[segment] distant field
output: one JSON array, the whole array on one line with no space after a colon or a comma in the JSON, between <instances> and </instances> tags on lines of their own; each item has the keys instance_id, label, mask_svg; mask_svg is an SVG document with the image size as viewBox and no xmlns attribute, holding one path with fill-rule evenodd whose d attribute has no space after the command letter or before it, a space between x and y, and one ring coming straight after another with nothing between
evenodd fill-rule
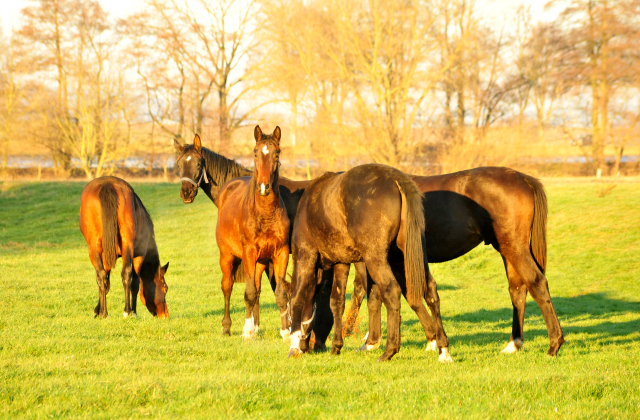
<instances>
[{"instance_id":1,"label":"distant field","mask_svg":"<svg viewBox=\"0 0 640 420\"><path fill-rule=\"evenodd\" d=\"M289 418L640 418L640 182L622 182L601 199L598 193L608 185L587 181L553 181L546 182L550 208L548 229L549 259L547 276L554 303L567 340L556 359L545 356L549 343L544 322L536 303L528 297L524 350L514 355L499 354L509 339L512 311L501 257L490 247L482 246L453 262L430 266L439 284L444 327L451 341L452 365L439 365L436 354L425 352L426 341L416 316L403 301L402 348L390 363L376 363L382 349L367 354L357 353L363 333L346 339L342 355L312 354L297 360L287 360L288 345L281 342L275 297L265 281L261 301L262 332L252 342L242 341L244 283L236 285L232 298L232 337L221 336L223 300L214 234L217 210L204 195L188 206L181 203L178 184L145 183L133 185L154 219L162 264L169 260L167 301L172 319L164 321L153 318L139 302L136 319L123 319L124 295L118 272L114 272L108 301L110 317L104 321L92 318L98 296L95 277L78 224L79 196L85 183L0 183L0 418ZM363 304L361 331L366 331L368 318Z\"/></svg>"}]
</instances>

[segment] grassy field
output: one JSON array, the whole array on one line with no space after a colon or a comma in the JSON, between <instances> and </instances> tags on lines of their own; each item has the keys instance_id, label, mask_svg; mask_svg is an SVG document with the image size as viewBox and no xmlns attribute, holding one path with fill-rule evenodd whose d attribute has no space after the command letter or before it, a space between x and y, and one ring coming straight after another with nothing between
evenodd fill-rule
<instances>
[{"instance_id":1,"label":"grassy field","mask_svg":"<svg viewBox=\"0 0 640 420\"><path fill-rule=\"evenodd\" d=\"M402 349L390 363L376 363L382 349L368 354L356 353L362 334L347 338L342 355L312 354L297 360L287 360L288 345L279 338L278 310L266 281L262 293L262 331L253 342L244 342L240 336L244 319L243 284L236 285L232 300L232 337L221 336L223 302L214 233L217 210L204 195L188 206L181 203L178 184L133 184L154 219L162 264L169 261L167 300L171 316L169 321L154 319L139 302L137 319L123 319L124 294L116 272L108 298L110 316L106 321L92 318L98 296L95 277L78 224L79 198L84 183L0 183L0 417L9 418L373 418L640 418L640 182L621 183L603 198L597 196L603 185L590 181L546 181L550 208L548 232L549 252L548 277L553 300L567 340L556 359L545 355L549 342L537 304L528 298L524 350L514 355L499 354L510 334L511 306L502 261L493 248L482 246L455 261L431 266L439 285L444 326L449 336L454 365L439 365L436 354L424 352L426 341L416 317L403 301ZM360 331L366 331L367 317L363 306Z\"/></svg>"}]
</instances>

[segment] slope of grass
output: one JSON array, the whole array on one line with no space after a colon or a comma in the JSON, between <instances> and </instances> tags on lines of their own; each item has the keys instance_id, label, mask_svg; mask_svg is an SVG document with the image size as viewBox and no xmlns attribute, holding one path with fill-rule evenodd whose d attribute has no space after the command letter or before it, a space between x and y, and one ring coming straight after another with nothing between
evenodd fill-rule
<instances>
[{"instance_id":1,"label":"slope of grass","mask_svg":"<svg viewBox=\"0 0 640 420\"><path fill-rule=\"evenodd\" d=\"M236 285L232 299L232 337L221 336L223 300L214 234L217 210L204 195L191 205L182 205L176 184L133 184L154 219L161 261L171 263L167 275L170 321L154 319L139 302L137 319L123 319L124 294L116 270L108 298L110 317L104 321L92 318L97 296L95 277L78 224L79 197L84 183L2 184L0 188L0 418L84 417L99 418L285 418L473 418L638 417L640 413L640 261L640 184L621 184L602 199L593 183L550 183L547 188L550 208L548 234L549 252L547 279L567 342L556 359L545 356L549 341L538 306L528 298L524 350L512 356L499 354L509 337L512 312L501 258L491 247L481 246L455 261L431 266L439 285L444 325L451 340L452 365L439 365L436 354L424 352L426 341L415 314L403 303L402 349L390 363L375 363L382 350L366 354L357 353L362 334L347 338L342 355L312 354L295 361L286 359L288 347L279 337L279 317L274 297L266 281L261 298L261 333L250 343L240 337L244 317L243 284ZM361 331L366 331L366 312L363 305Z\"/></svg>"}]
</instances>

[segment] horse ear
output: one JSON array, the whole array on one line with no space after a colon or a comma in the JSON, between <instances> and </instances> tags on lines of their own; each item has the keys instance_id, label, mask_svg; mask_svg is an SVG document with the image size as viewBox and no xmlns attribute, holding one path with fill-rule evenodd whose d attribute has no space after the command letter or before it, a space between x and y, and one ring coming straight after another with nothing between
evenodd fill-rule
<instances>
[{"instance_id":1,"label":"horse ear","mask_svg":"<svg viewBox=\"0 0 640 420\"><path fill-rule=\"evenodd\" d=\"M198 134L196 134L194 140L194 147L197 152L200 152L201 150L201 142L200 138Z\"/></svg>"},{"instance_id":2,"label":"horse ear","mask_svg":"<svg viewBox=\"0 0 640 420\"><path fill-rule=\"evenodd\" d=\"M277 141L275 142L279 145L281 137L281 130L279 126L276 126L276 127L273 133L273 138Z\"/></svg>"},{"instance_id":3,"label":"horse ear","mask_svg":"<svg viewBox=\"0 0 640 420\"><path fill-rule=\"evenodd\" d=\"M161 267L160 272L161 272L161 276L164 276L167 270L168 270L169 262L167 262L167 264L165 266Z\"/></svg>"},{"instance_id":4,"label":"horse ear","mask_svg":"<svg viewBox=\"0 0 640 420\"><path fill-rule=\"evenodd\" d=\"M182 153L184 150L184 146L182 146L175 138L174 140L174 147L178 153Z\"/></svg>"},{"instance_id":5,"label":"horse ear","mask_svg":"<svg viewBox=\"0 0 640 420\"><path fill-rule=\"evenodd\" d=\"M256 143L260 141L262 137L262 132L258 124L255 128L254 131L254 137L256 141Z\"/></svg>"}]
</instances>

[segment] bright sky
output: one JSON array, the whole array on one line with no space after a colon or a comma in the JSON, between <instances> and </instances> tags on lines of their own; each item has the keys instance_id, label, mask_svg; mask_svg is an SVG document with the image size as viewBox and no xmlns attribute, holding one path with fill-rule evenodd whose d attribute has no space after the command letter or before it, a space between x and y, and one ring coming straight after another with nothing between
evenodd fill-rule
<instances>
[{"instance_id":1,"label":"bright sky","mask_svg":"<svg viewBox=\"0 0 640 420\"><path fill-rule=\"evenodd\" d=\"M542 13L546 0L477 0L480 12L497 25L502 26L506 19L507 26L511 22L515 11L520 5L530 5L536 19L545 18L549 18L548 14ZM2 18L2 27L5 34L9 33L12 27L17 29L20 25L20 10L28 5L27 0L0 0L0 15ZM99 0L103 7L112 15L119 17L124 17L140 9L144 3L144 0Z\"/></svg>"}]
</instances>

